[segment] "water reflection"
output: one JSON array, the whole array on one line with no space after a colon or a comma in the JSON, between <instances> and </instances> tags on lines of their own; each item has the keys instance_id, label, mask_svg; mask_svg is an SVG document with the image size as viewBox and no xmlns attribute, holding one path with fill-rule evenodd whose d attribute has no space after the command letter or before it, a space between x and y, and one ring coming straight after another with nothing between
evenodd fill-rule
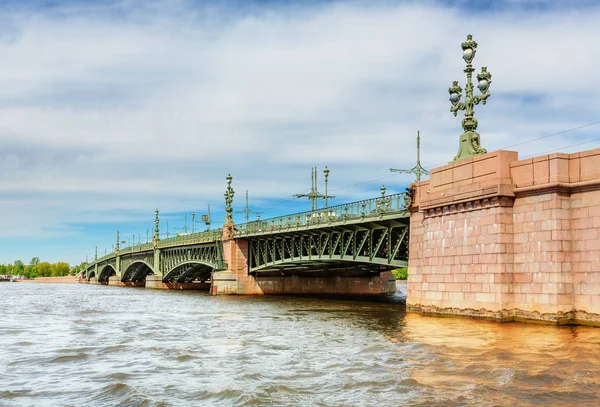
<instances>
[{"instance_id":1,"label":"water reflection","mask_svg":"<svg viewBox=\"0 0 600 407\"><path fill-rule=\"evenodd\" d=\"M585 327L556 327L515 323L501 324L456 318L440 318L406 314L401 295L376 301L359 298L258 297L210 297L203 293L78 285L8 284L0 287L0 304L6 313L0 329L0 377L4 378L0 393L0 406L63 405L115 405L184 406L193 405L304 406L471 405L475 406L566 405L600 405L600 329Z\"/></svg>"},{"instance_id":2,"label":"water reflection","mask_svg":"<svg viewBox=\"0 0 600 407\"><path fill-rule=\"evenodd\" d=\"M475 405L478 400L487 400L494 405L559 405L581 405L591 400L598 400L600 381L600 360L597 351L600 340L598 329L586 327L558 327L512 323L499 325L495 323L453 318L431 318L410 314L407 319L406 339L422 345L421 353L410 359L414 369L412 377L421 385L430 386L438 392L446 393L445 399L454 402L470 402Z\"/></svg>"}]
</instances>

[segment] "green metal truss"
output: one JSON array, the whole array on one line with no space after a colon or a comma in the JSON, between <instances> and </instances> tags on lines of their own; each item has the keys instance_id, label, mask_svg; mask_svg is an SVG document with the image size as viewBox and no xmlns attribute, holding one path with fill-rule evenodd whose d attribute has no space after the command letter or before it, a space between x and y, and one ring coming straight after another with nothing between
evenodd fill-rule
<instances>
[{"instance_id":1,"label":"green metal truss","mask_svg":"<svg viewBox=\"0 0 600 407\"><path fill-rule=\"evenodd\" d=\"M318 229L283 231L269 235L249 237L249 272L285 271L294 271L311 270L325 272L336 269L360 266L375 271L387 270L399 267L406 267L408 263L408 223L395 219L383 219L340 226L323 226Z\"/></svg>"}]
</instances>

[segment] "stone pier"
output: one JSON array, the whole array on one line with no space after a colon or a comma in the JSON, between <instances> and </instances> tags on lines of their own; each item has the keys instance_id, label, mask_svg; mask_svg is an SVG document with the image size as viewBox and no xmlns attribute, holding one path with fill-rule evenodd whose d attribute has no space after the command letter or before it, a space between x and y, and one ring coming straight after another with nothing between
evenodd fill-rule
<instances>
[{"instance_id":1,"label":"stone pier","mask_svg":"<svg viewBox=\"0 0 600 407\"><path fill-rule=\"evenodd\" d=\"M409 274L407 288L407 308L411 311L435 314L483 317L503 321L521 320L540 321L556 324L578 323L600 325L600 149L573 154L557 153L518 161L517 152L499 151L463 160L432 170L430 180L414 184L414 196L411 211Z\"/></svg>"}]
</instances>

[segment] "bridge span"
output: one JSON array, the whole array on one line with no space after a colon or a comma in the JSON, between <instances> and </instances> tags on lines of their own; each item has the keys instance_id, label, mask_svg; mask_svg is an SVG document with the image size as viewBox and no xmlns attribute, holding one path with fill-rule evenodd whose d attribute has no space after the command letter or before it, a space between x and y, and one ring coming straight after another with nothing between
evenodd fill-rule
<instances>
[{"instance_id":1,"label":"bridge span","mask_svg":"<svg viewBox=\"0 0 600 407\"><path fill-rule=\"evenodd\" d=\"M395 291L395 280L390 270L408 265L409 217L409 196L405 193L386 195L380 197L294 214L240 224L233 223L229 201L226 222L222 229L202 232L160 240L158 210L155 219L155 229L152 242L124 248L119 247L119 238L114 252L96 259L85 269L83 280L90 283L100 284L188 289L193 288L208 289L214 294L380 294Z\"/></svg>"},{"instance_id":2,"label":"bridge span","mask_svg":"<svg viewBox=\"0 0 600 407\"><path fill-rule=\"evenodd\" d=\"M571 154L558 153L520 161L516 152L502 150L462 160L431 170L431 178L411 185L411 193L385 196L307 212L237 225L231 219L230 201L226 201L228 217L223 229L163 240L158 239L158 216L153 243L118 250L97 260L86 269L85 280L91 283L145 286L159 288L186 288L203 286L214 294L380 294L394 291L395 285L391 269L407 265L410 257L407 287L407 310L414 312L487 318L503 321L531 320L557 324L581 323L600 326L600 149Z\"/></svg>"}]
</instances>

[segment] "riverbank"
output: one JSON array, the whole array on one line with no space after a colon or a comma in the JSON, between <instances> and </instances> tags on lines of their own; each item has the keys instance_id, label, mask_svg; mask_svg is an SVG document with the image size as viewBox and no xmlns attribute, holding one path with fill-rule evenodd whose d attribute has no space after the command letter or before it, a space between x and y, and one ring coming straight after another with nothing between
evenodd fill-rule
<instances>
[{"instance_id":1,"label":"riverbank","mask_svg":"<svg viewBox=\"0 0 600 407\"><path fill-rule=\"evenodd\" d=\"M18 282L33 283L78 283L77 277L75 276L65 276L63 277L39 277L32 280L18 280Z\"/></svg>"}]
</instances>

